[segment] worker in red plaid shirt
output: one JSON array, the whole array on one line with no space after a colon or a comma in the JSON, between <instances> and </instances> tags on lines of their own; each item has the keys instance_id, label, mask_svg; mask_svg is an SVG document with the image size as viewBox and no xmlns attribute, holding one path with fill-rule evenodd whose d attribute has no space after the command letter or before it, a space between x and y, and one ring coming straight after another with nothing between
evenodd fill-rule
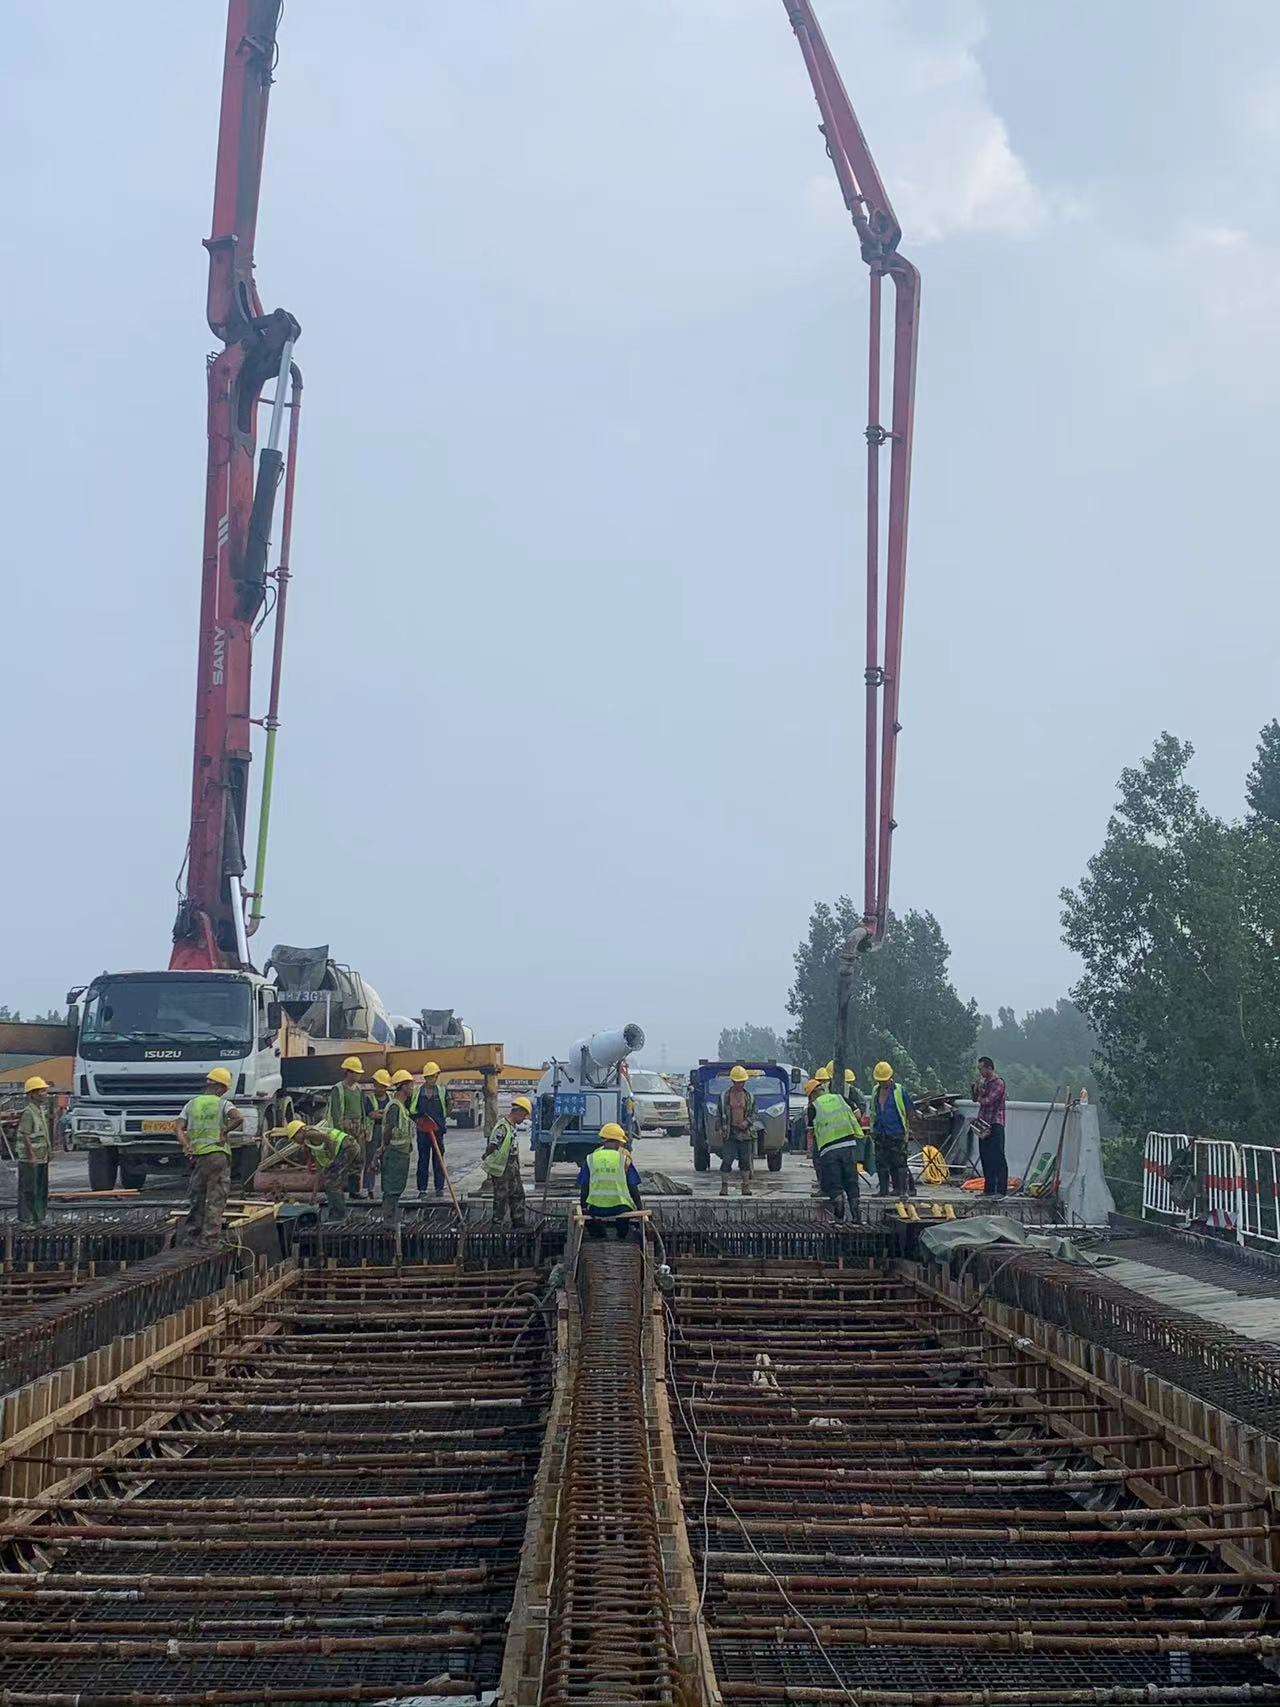
<instances>
[{"instance_id":1,"label":"worker in red plaid shirt","mask_svg":"<svg viewBox=\"0 0 1280 1707\"><path fill-rule=\"evenodd\" d=\"M971 1093L978 1106L980 1160L984 1179L984 1195L999 1196L1007 1193L1008 1187L1005 1128L1006 1110L1006 1083L996 1072L991 1058L983 1055L978 1062L978 1079L971 1088Z\"/></svg>"}]
</instances>

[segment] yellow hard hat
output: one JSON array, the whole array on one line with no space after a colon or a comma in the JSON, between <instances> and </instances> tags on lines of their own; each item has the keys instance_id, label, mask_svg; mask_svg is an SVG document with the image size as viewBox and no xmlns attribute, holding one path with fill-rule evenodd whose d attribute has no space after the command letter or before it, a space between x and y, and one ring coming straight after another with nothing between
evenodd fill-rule
<instances>
[{"instance_id":1,"label":"yellow hard hat","mask_svg":"<svg viewBox=\"0 0 1280 1707\"><path fill-rule=\"evenodd\" d=\"M425 1063L422 1069L424 1077L432 1077L437 1076L440 1070L438 1064L432 1060Z\"/></svg>"},{"instance_id":2,"label":"yellow hard hat","mask_svg":"<svg viewBox=\"0 0 1280 1707\"><path fill-rule=\"evenodd\" d=\"M853 1069L846 1067L844 1074L844 1081L846 1085L856 1082L856 1075Z\"/></svg>"},{"instance_id":3,"label":"yellow hard hat","mask_svg":"<svg viewBox=\"0 0 1280 1707\"><path fill-rule=\"evenodd\" d=\"M28 1094L41 1091L46 1091L50 1088L46 1080L38 1074L25 1080L24 1085L24 1091Z\"/></svg>"},{"instance_id":4,"label":"yellow hard hat","mask_svg":"<svg viewBox=\"0 0 1280 1707\"><path fill-rule=\"evenodd\" d=\"M394 1087L398 1087L402 1085L412 1083L413 1074L402 1068L397 1070L395 1074L391 1076L390 1084Z\"/></svg>"},{"instance_id":5,"label":"yellow hard hat","mask_svg":"<svg viewBox=\"0 0 1280 1707\"><path fill-rule=\"evenodd\" d=\"M373 1082L384 1088L390 1088L393 1082L390 1074L385 1067L375 1070L372 1076Z\"/></svg>"},{"instance_id":6,"label":"yellow hard hat","mask_svg":"<svg viewBox=\"0 0 1280 1707\"><path fill-rule=\"evenodd\" d=\"M288 1122L284 1129L284 1136L289 1139L296 1137L298 1133L304 1129L305 1123L301 1118L295 1118Z\"/></svg>"},{"instance_id":7,"label":"yellow hard hat","mask_svg":"<svg viewBox=\"0 0 1280 1707\"><path fill-rule=\"evenodd\" d=\"M233 1082L231 1071L224 1067L214 1067L206 1075L207 1082L217 1084L226 1090L230 1090Z\"/></svg>"},{"instance_id":8,"label":"yellow hard hat","mask_svg":"<svg viewBox=\"0 0 1280 1707\"><path fill-rule=\"evenodd\" d=\"M806 1095L811 1095L820 1088L823 1081L816 1077L810 1079L805 1086L805 1091Z\"/></svg>"},{"instance_id":9,"label":"yellow hard hat","mask_svg":"<svg viewBox=\"0 0 1280 1707\"><path fill-rule=\"evenodd\" d=\"M598 1136L602 1142L613 1142L625 1145L627 1141L627 1136L623 1128L618 1123L610 1122L601 1127Z\"/></svg>"},{"instance_id":10,"label":"yellow hard hat","mask_svg":"<svg viewBox=\"0 0 1280 1707\"><path fill-rule=\"evenodd\" d=\"M830 1082L833 1076L833 1070L829 1065L819 1069L815 1075L816 1081L820 1083L826 1083Z\"/></svg>"},{"instance_id":11,"label":"yellow hard hat","mask_svg":"<svg viewBox=\"0 0 1280 1707\"><path fill-rule=\"evenodd\" d=\"M523 1095L518 1095L512 1099L511 1106L513 1110L519 1109L526 1114L531 1116L533 1112L533 1105L529 1098Z\"/></svg>"},{"instance_id":12,"label":"yellow hard hat","mask_svg":"<svg viewBox=\"0 0 1280 1707\"><path fill-rule=\"evenodd\" d=\"M736 1083L743 1083L747 1081L750 1076L746 1069L740 1065L735 1065L731 1070L729 1076L730 1080Z\"/></svg>"},{"instance_id":13,"label":"yellow hard hat","mask_svg":"<svg viewBox=\"0 0 1280 1707\"><path fill-rule=\"evenodd\" d=\"M873 1077L876 1083L886 1083L893 1079L894 1072L890 1063L882 1060L876 1063L873 1072Z\"/></svg>"},{"instance_id":14,"label":"yellow hard hat","mask_svg":"<svg viewBox=\"0 0 1280 1707\"><path fill-rule=\"evenodd\" d=\"M344 1059L341 1064L341 1071L351 1071L357 1073L363 1073L363 1068L362 1061L357 1057L353 1055Z\"/></svg>"}]
</instances>

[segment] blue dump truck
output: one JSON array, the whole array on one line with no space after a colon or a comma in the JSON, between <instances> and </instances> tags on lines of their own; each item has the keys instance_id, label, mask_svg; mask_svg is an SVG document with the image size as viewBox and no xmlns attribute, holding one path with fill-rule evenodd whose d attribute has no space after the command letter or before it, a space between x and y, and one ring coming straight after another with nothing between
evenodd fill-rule
<instances>
[{"instance_id":1,"label":"blue dump truck","mask_svg":"<svg viewBox=\"0 0 1280 1707\"><path fill-rule=\"evenodd\" d=\"M729 1073L733 1065L742 1065L750 1075L747 1088L756 1101L756 1156L763 1157L770 1172L780 1171L787 1148L804 1149L805 1140L802 1123L798 1135L790 1110L791 1074L787 1067L774 1063L701 1062L690 1070L688 1096L690 1115L690 1134L695 1169L701 1173L709 1170L713 1156L720 1157L722 1147L719 1117L720 1101L730 1084Z\"/></svg>"}]
</instances>

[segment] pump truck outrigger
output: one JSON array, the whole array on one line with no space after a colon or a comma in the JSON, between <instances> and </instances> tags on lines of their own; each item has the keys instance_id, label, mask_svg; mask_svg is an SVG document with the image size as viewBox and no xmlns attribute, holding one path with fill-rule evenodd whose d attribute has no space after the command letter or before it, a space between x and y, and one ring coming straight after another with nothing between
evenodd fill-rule
<instances>
[{"instance_id":1,"label":"pump truck outrigger","mask_svg":"<svg viewBox=\"0 0 1280 1707\"><path fill-rule=\"evenodd\" d=\"M276 62L282 0L229 0L208 273L207 322L223 345L207 368L207 455L191 809L184 864L186 876L167 970L103 974L82 992L81 1029L68 1127L72 1142L90 1150L91 1181L98 1190L113 1184L119 1159L126 1183L142 1183L148 1160L177 1160L176 1111L213 1065L233 1072L233 1097L247 1117L233 1160L235 1178L248 1178L257 1162L259 1133L280 1091L279 1018L272 985L253 967L247 940L260 923L278 714L302 382L293 354L300 323L285 309L264 312L254 277L254 251L269 95ZM244 890L252 727L257 724L266 734L253 889ZM272 675L265 717L251 715L251 669L254 634L274 608ZM284 490L279 563L268 569L275 500L283 476ZM258 449L258 416L263 387L275 380L266 445ZM280 448L287 415L287 449Z\"/></svg>"}]
</instances>

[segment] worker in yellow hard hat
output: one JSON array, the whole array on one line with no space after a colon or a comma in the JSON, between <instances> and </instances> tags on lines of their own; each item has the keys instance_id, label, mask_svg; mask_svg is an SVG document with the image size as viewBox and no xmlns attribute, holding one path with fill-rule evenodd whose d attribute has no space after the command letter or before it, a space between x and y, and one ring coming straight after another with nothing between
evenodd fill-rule
<instances>
[{"instance_id":1,"label":"worker in yellow hard hat","mask_svg":"<svg viewBox=\"0 0 1280 1707\"><path fill-rule=\"evenodd\" d=\"M373 1090L369 1095L370 1121L370 1140L366 1147L362 1172L362 1190L372 1200L380 1168L383 1143L383 1115L391 1094L392 1080L390 1072L384 1067L379 1067L372 1075Z\"/></svg>"},{"instance_id":2,"label":"worker in yellow hard hat","mask_svg":"<svg viewBox=\"0 0 1280 1707\"><path fill-rule=\"evenodd\" d=\"M234 1078L226 1067L213 1067L207 1074L205 1092L190 1099L180 1111L177 1122L177 1138L190 1166L188 1182L188 1213L175 1234L174 1244L213 1243L218 1235L231 1186L231 1133L244 1127L244 1114L229 1100Z\"/></svg>"},{"instance_id":3,"label":"worker in yellow hard hat","mask_svg":"<svg viewBox=\"0 0 1280 1707\"><path fill-rule=\"evenodd\" d=\"M346 1132L332 1125L326 1111L322 1123L313 1125L299 1118L292 1119L285 1128L285 1136L301 1144L306 1151L309 1165L316 1173L324 1191L330 1219L338 1223L345 1218L346 1204L343 1183L349 1172L350 1165L349 1148L352 1141Z\"/></svg>"},{"instance_id":4,"label":"worker in yellow hard hat","mask_svg":"<svg viewBox=\"0 0 1280 1707\"><path fill-rule=\"evenodd\" d=\"M348 1160L350 1167L346 1182L348 1193L354 1198L360 1198L365 1153L372 1133L372 1103L360 1084L364 1074L363 1064L359 1057L351 1055L342 1060L339 1080L333 1085L328 1102L328 1117L331 1126L344 1132L350 1141Z\"/></svg>"},{"instance_id":5,"label":"worker in yellow hard hat","mask_svg":"<svg viewBox=\"0 0 1280 1707\"><path fill-rule=\"evenodd\" d=\"M750 1075L742 1063L737 1063L731 1069L728 1076L729 1082L720 1098L716 1125L721 1148L720 1178L720 1197L729 1196L730 1178L735 1162L738 1167L742 1196L751 1195L751 1179L756 1140L756 1100L748 1088Z\"/></svg>"},{"instance_id":6,"label":"worker in yellow hard hat","mask_svg":"<svg viewBox=\"0 0 1280 1707\"><path fill-rule=\"evenodd\" d=\"M520 1171L519 1130L533 1114L532 1100L522 1094L512 1098L509 1117L497 1119L488 1137L481 1164L484 1171L492 1182L494 1225L499 1225L508 1220L513 1227L523 1226L525 1221L525 1195Z\"/></svg>"},{"instance_id":7,"label":"worker in yellow hard hat","mask_svg":"<svg viewBox=\"0 0 1280 1707\"><path fill-rule=\"evenodd\" d=\"M883 1060L876 1064L872 1074L876 1087L872 1112L872 1128L879 1196L888 1197L893 1190L903 1194L911 1193L911 1183L907 1166L907 1150L910 1127L910 1114L914 1105L909 1095L897 1082L892 1064Z\"/></svg>"},{"instance_id":8,"label":"worker in yellow hard hat","mask_svg":"<svg viewBox=\"0 0 1280 1707\"><path fill-rule=\"evenodd\" d=\"M443 1197L445 1187L444 1143L448 1114L447 1095L437 1062L427 1060L422 1069L422 1082L411 1095L409 1107L417 1132L417 1189L420 1198L425 1196L434 1175L434 1193L437 1198Z\"/></svg>"},{"instance_id":9,"label":"worker in yellow hard hat","mask_svg":"<svg viewBox=\"0 0 1280 1707\"><path fill-rule=\"evenodd\" d=\"M42 1223L47 1213L50 1163L52 1148L48 1103L49 1085L43 1077L33 1074L24 1081L25 1102L17 1127L18 1173L18 1194L17 1213L20 1224L34 1227Z\"/></svg>"},{"instance_id":10,"label":"worker in yellow hard hat","mask_svg":"<svg viewBox=\"0 0 1280 1707\"><path fill-rule=\"evenodd\" d=\"M580 1168L578 1179L579 1201L586 1218L586 1233L593 1238L606 1238L611 1230L619 1240L628 1238L634 1223L625 1217L642 1209L639 1174L627 1151L627 1134L621 1125L612 1122L600 1127L598 1147L592 1151Z\"/></svg>"},{"instance_id":11,"label":"worker in yellow hard hat","mask_svg":"<svg viewBox=\"0 0 1280 1707\"><path fill-rule=\"evenodd\" d=\"M381 1191L383 1219L395 1224L400 1216L400 1201L407 1183L414 1138L414 1126L408 1107L413 1088L413 1075L403 1068L390 1075L388 1099L382 1111Z\"/></svg>"}]
</instances>

